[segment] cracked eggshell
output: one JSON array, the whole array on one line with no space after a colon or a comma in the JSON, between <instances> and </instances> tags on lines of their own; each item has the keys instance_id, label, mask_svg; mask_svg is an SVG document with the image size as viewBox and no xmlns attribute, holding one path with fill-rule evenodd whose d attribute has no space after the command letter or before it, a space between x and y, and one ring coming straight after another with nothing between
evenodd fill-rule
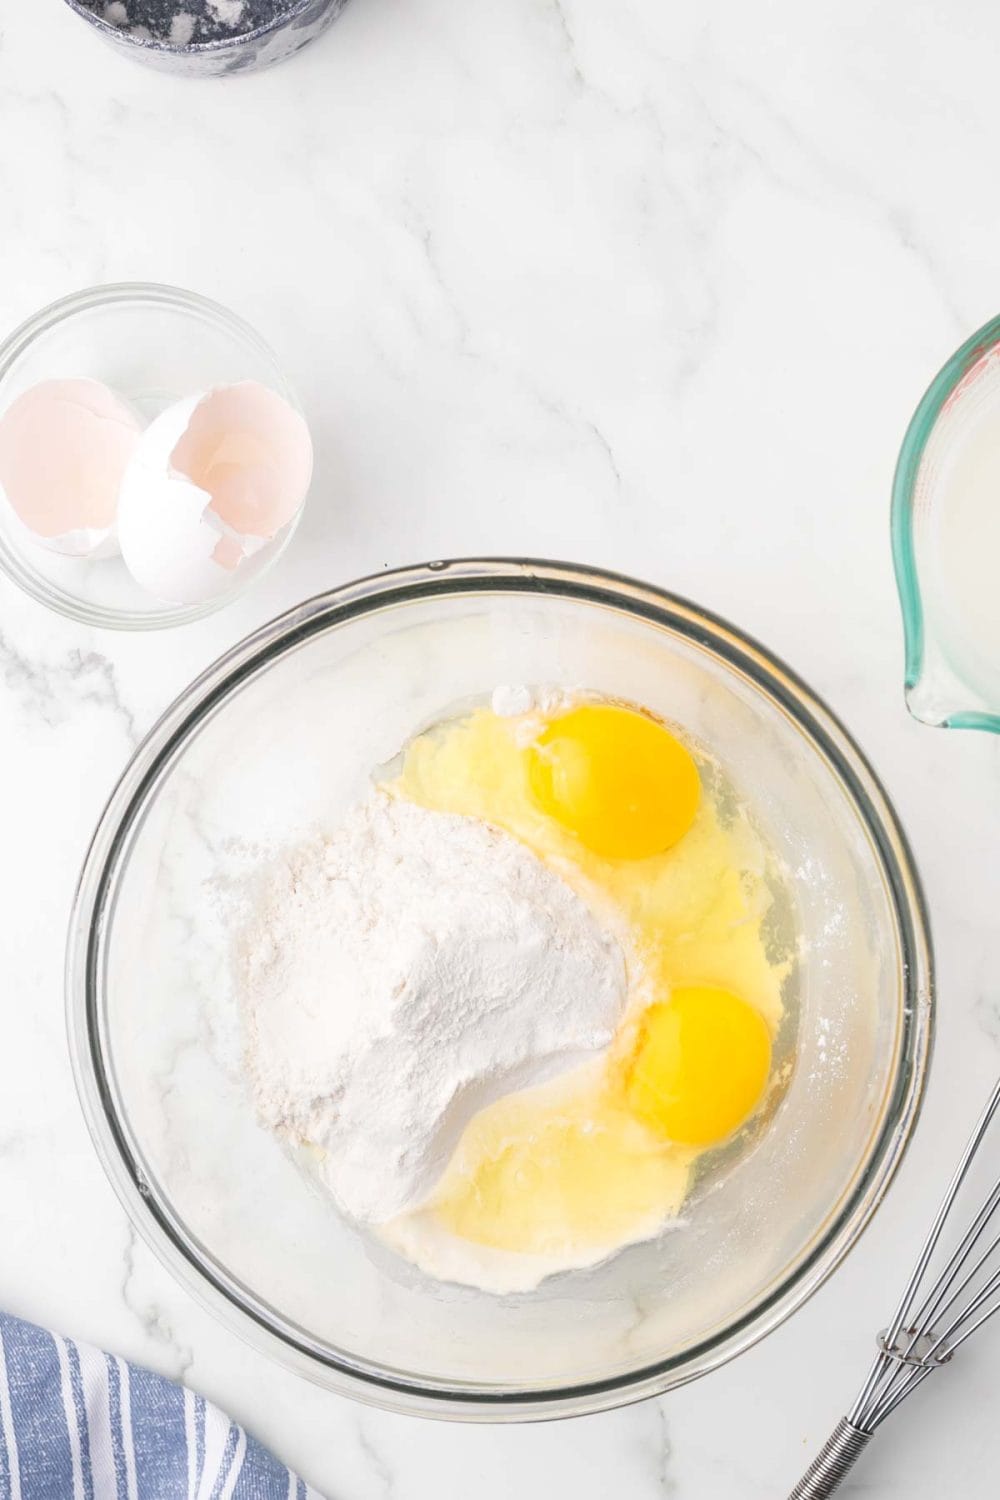
<instances>
[{"instance_id":1,"label":"cracked eggshell","mask_svg":"<svg viewBox=\"0 0 1000 1500\"><path fill-rule=\"evenodd\" d=\"M123 560L135 580L154 597L175 604L192 604L207 600L233 586L234 572L244 554L237 538L230 538L222 521L210 512L211 495L171 468L171 455L200 399L195 395L168 408L149 426L125 473L119 499L118 534ZM216 560L215 552L222 547L222 561Z\"/></svg>"},{"instance_id":2,"label":"cracked eggshell","mask_svg":"<svg viewBox=\"0 0 1000 1500\"><path fill-rule=\"evenodd\" d=\"M186 427L171 456L171 466L211 494L213 510L236 534L271 539L297 515L306 497L311 478L313 455L309 430L302 416L272 389L252 380L212 389L196 404Z\"/></svg>"},{"instance_id":3,"label":"cracked eggshell","mask_svg":"<svg viewBox=\"0 0 1000 1500\"><path fill-rule=\"evenodd\" d=\"M57 553L94 558L113 555L118 551L115 526L121 479L139 444L142 424L134 411L108 387L90 378L42 381L21 394L0 418L0 487L28 539Z\"/></svg>"},{"instance_id":4,"label":"cracked eggshell","mask_svg":"<svg viewBox=\"0 0 1000 1500\"><path fill-rule=\"evenodd\" d=\"M119 509L119 536L124 561L138 583L161 600L179 604L199 603L224 593L264 566L273 549L270 545L300 511L311 478L312 450L306 423L279 395L254 382L244 382L183 400L160 415L146 431L124 476Z\"/></svg>"}]
</instances>

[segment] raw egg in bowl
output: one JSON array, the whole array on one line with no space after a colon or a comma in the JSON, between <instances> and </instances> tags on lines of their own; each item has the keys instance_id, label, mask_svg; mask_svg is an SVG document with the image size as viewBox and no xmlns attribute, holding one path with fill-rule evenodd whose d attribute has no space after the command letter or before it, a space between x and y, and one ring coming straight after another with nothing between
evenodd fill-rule
<instances>
[{"instance_id":1,"label":"raw egg in bowl","mask_svg":"<svg viewBox=\"0 0 1000 1500\"><path fill-rule=\"evenodd\" d=\"M787 668L731 626L658 589L599 571L541 561L439 563L359 581L302 605L234 648L177 701L140 748L109 803L84 867L70 935L68 1005L76 1075L91 1131L106 1168L137 1228L191 1290L254 1343L327 1387L400 1410L464 1419L526 1419L591 1411L666 1390L741 1352L800 1306L858 1238L896 1169L919 1108L931 1037L931 955L919 886L902 832L880 783L843 727ZM573 1129L580 1092L519 1137L516 1130L536 1104L531 1090L480 1111L441 1183L437 1227L503 1255L546 1246L548 1206L594 1233L592 1181L602 1181L609 1239L638 1212L678 1191L668 1228L626 1238L619 1249L512 1288L487 1289L357 1226L324 1192L308 1150L295 1153L261 1125L247 1084L232 957L232 895L266 851L333 833L374 788L441 816L476 816L475 798L489 795L492 825L555 868L594 909L628 911L650 991L602 1044L580 1130ZM505 1196L510 1163L546 1191L530 1200Z\"/></svg>"}]
</instances>

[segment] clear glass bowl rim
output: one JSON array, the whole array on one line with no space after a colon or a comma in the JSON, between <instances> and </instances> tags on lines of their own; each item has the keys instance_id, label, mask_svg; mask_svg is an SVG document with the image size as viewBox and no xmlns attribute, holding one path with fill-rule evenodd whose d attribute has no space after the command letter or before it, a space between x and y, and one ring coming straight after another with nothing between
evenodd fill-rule
<instances>
[{"instance_id":1,"label":"clear glass bowl rim","mask_svg":"<svg viewBox=\"0 0 1000 1500\"><path fill-rule=\"evenodd\" d=\"M32 342L66 319L104 306L146 302L196 315L227 330L272 365L278 391L297 412L301 406L273 350L254 327L220 303L180 287L159 283L126 282L102 284L74 292L49 304L30 316L0 343L0 384ZM303 504L276 551L259 570L227 593L194 605L164 605L148 613L109 608L83 600L49 582L28 565L0 533L0 570L28 595L63 616L95 627L128 630L153 630L188 623L215 613L270 571L289 544L303 512Z\"/></svg>"},{"instance_id":2,"label":"clear glass bowl rim","mask_svg":"<svg viewBox=\"0 0 1000 1500\"><path fill-rule=\"evenodd\" d=\"M105 807L84 861L70 923L66 959L67 1028L75 1079L89 1130L103 1165L130 1219L156 1254L203 1305L251 1343L299 1373L341 1394L394 1411L459 1420L516 1422L585 1414L663 1393L719 1366L761 1340L814 1293L856 1243L899 1167L919 1112L933 1042L933 959L922 889L905 836L877 776L845 729L820 699L778 659L730 624L681 598L618 574L589 567L532 559L492 558L443 561L372 575L310 599L268 623L217 660L169 707L137 749ZM104 1060L101 1032L103 943L118 881L145 810L194 729L218 711L230 693L301 642L356 617L435 597L492 593L544 594L601 605L674 630L741 672L793 719L844 786L877 853L889 886L899 935L904 993L896 1072L877 1135L838 1216L828 1221L778 1286L740 1319L693 1349L613 1378L555 1389L505 1390L416 1378L329 1352L235 1284L223 1268L172 1219L169 1204L157 1201L130 1142L127 1122L118 1117Z\"/></svg>"},{"instance_id":3,"label":"clear glass bowl rim","mask_svg":"<svg viewBox=\"0 0 1000 1500\"><path fill-rule=\"evenodd\" d=\"M894 472L891 509L891 535L894 567L903 620L905 647L904 691L908 697L919 685L924 671L927 642L926 620L914 547L913 524L915 491L923 455L940 414L968 372L1000 342L1000 314L972 334L943 365L926 390L908 426ZM952 710L940 722L940 727L981 730L1000 735L1000 714L969 706Z\"/></svg>"}]
</instances>

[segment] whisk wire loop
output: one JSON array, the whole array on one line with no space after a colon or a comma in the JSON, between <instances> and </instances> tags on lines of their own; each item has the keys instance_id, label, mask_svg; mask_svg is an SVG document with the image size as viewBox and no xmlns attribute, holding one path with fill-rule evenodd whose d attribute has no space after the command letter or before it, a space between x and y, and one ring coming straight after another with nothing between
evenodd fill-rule
<instances>
[{"instance_id":1,"label":"whisk wire loop","mask_svg":"<svg viewBox=\"0 0 1000 1500\"><path fill-rule=\"evenodd\" d=\"M1000 1082L995 1087L963 1153L888 1327L878 1337L878 1351L853 1407L789 1498L793 1500L824 1500L836 1490L874 1432L935 1369L951 1361L961 1345L1000 1309L1000 1231L993 1233L990 1226L1000 1211L1000 1179L996 1180L939 1272L931 1270L956 1200L984 1138L1000 1108ZM989 1233L989 1243L980 1248Z\"/></svg>"}]
</instances>

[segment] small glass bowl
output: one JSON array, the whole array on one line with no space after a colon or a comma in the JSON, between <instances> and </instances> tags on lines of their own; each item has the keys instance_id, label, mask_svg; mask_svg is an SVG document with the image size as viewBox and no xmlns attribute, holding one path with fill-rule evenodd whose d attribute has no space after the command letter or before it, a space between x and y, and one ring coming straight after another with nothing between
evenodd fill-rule
<instances>
[{"instance_id":1,"label":"small glass bowl","mask_svg":"<svg viewBox=\"0 0 1000 1500\"><path fill-rule=\"evenodd\" d=\"M94 287L59 300L34 315L0 345L0 414L29 387L48 379L90 378L108 385L150 421L175 401L218 385L253 379L273 390L298 411L297 399L270 349L249 325L217 303L190 292L165 285L126 283ZM61 555L33 542L0 492L0 569L31 596L66 616L97 627L139 630L183 624L211 613L236 598L274 564L293 534L302 510L254 560L253 568L237 576L228 591L193 605L169 604L153 598L131 577L120 557L95 560Z\"/></svg>"},{"instance_id":2,"label":"small glass bowl","mask_svg":"<svg viewBox=\"0 0 1000 1500\"><path fill-rule=\"evenodd\" d=\"M892 547L905 633L905 696L908 709L916 720L936 727L977 729L1000 734L1000 594L996 581L996 555L1000 537L1000 510L995 499L1000 482L1000 316L977 331L951 357L929 385L906 431L894 478L892 502Z\"/></svg>"}]
</instances>

